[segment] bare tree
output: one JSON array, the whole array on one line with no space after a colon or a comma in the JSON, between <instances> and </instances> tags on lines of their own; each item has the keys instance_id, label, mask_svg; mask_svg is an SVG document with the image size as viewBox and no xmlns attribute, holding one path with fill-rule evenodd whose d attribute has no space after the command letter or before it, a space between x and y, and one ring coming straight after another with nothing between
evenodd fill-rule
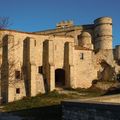
<instances>
[{"instance_id":1,"label":"bare tree","mask_svg":"<svg viewBox=\"0 0 120 120\"><path fill-rule=\"evenodd\" d=\"M5 29L9 27L10 25L10 21L9 17L0 17L0 29Z\"/></svg>"}]
</instances>

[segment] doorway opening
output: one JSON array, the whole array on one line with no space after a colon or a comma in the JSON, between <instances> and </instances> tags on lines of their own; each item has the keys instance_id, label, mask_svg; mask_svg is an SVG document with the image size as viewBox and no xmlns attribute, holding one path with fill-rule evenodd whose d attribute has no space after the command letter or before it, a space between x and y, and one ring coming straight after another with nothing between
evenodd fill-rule
<instances>
[{"instance_id":1,"label":"doorway opening","mask_svg":"<svg viewBox=\"0 0 120 120\"><path fill-rule=\"evenodd\" d=\"M65 70L63 69L56 69L55 72L55 87L61 87L65 86Z\"/></svg>"}]
</instances>

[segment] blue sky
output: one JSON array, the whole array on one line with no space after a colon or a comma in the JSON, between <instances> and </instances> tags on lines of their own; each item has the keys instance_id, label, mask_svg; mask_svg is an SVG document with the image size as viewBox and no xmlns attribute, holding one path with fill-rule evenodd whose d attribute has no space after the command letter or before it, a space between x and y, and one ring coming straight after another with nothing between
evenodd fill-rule
<instances>
[{"instance_id":1,"label":"blue sky","mask_svg":"<svg viewBox=\"0 0 120 120\"><path fill-rule=\"evenodd\" d=\"M6 16L10 17L10 20L12 24L9 29L13 29L22 31L26 31L30 32L33 31L37 31L47 29L51 29L55 28L56 24L57 23L63 20L73 20L76 25L79 25L93 23L94 19L95 19L102 16L109 16L113 18L113 41L114 47L116 44L120 44L120 0L0 0L0 16Z\"/></svg>"}]
</instances>

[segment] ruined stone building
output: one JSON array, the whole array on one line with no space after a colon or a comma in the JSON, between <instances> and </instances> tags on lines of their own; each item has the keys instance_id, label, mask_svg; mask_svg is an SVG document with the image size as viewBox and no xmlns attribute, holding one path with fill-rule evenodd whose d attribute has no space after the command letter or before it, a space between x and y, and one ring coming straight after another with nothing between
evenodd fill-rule
<instances>
[{"instance_id":1,"label":"ruined stone building","mask_svg":"<svg viewBox=\"0 0 120 120\"><path fill-rule=\"evenodd\" d=\"M72 21L65 21L61 22L56 25L56 29L34 32L22 32L11 30L0 30L0 45L1 43L0 52L0 63L1 67L0 86L0 94L2 102L9 102L17 100L22 98L25 96L34 96L40 93L44 93L48 91L52 91L58 88L89 88L91 85L93 80L98 79L98 73L102 70L100 62L104 60L113 67L115 68L116 72L120 72L119 64L120 54L120 46L116 46L113 50L112 45L112 19L109 17L102 17L95 20L93 24L85 25L74 25Z\"/></svg>"}]
</instances>

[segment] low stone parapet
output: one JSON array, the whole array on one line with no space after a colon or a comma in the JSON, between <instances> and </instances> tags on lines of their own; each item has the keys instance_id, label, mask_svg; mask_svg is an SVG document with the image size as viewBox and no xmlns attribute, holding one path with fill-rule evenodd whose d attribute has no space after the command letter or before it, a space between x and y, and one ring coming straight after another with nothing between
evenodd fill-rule
<instances>
[{"instance_id":1,"label":"low stone parapet","mask_svg":"<svg viewBox=\"0 0 120 120\"><path fill-rule=\"evenodd\" d=\"M68 101L62 101L62 114L63 112L62 116L63 120L120 120L120 103L114 103L102 102L83 100L82 101L78 100L70 100Z\"/></svg>"}]
</instances>

